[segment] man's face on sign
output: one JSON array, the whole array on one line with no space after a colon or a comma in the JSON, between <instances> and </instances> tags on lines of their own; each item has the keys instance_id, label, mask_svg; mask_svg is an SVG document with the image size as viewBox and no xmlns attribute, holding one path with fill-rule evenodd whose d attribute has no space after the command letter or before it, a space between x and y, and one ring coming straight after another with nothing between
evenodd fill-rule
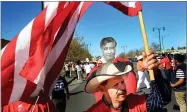
<instances>
[{"instance_id":1,"label":"man's face on sign","mask_svg":"<svg viewBox=\"0 0 187 112\"><path fill-rule=\"evenodd\" d=\"M106 61L113 60L115 58L115 54L116 50L115 43L114 42L110 42L108 43L107 43L101 47L102 53L104 57L104 58Z\"/></svg>"}]
</instances>

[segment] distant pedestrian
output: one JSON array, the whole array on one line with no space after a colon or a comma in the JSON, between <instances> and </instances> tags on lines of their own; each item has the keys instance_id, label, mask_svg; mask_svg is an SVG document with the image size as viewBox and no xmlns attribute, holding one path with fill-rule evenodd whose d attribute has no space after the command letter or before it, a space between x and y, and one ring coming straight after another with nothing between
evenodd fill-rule
<instances>
[{"instance_id":1,"label":"distant pedestrian","mask_svg":"<svg viewBox=\"0 0 187 112\"><path fill-rule=\"evenodd\" d=\"M168 57L166 54L162 54L163 59L160 61L161 67L164 69L165 73L165 78L169 81L172 73L172 69L169 58Z\"/></svg>"},{"instance_id":2,"label":"distant pedestrian","mask_svg":"<svg viewBox=\"0 0 187 112\"><path fill-rule=\"evenodd\" d=\"M91 68L91 69L95 67L95 64L92 62L89 63L89 64Z\"/></svg>"},{"instance_id":3,"label":"distant pedestrian","mask_svg":"<svg viewBox=\"0 0 187 112\"><path fill-rule=\"evenodd\" d=\"M82 72L82 74L85 74L86 73L84 67L85 67L85 63L80 63L81 68Z\"/></svg>"},{"instance_id":4,"label":"distant pedestrian","mask_svg":"<svg viewBox=\"0 0 187 112\"><path fill-rule=\"evenodd\" d=\"M67 82L65 78L61 76L60 76L56 83L55 87L52 92L52 98L54 101L56 105L57 112L65 112L66 106L66 96L69 101L69 91Z\"/></svg>"},{"instance_id":5,"label":"distant pedestrian","mask_svg":"<svg viewBox=\"0 0 187 112\"><path fill-rule=\"evenodd\" d=\"M89 64L87 61L85 65L86 77L87 77L90 72L92 68L90 64Z\"/></svg>"},{"instance_id":6,"label":"distant pedestrian","mask_svg":"<svg viewBox=\"0 0 187 112\"><path fill-rule=\"evenodd\" d=\"M82 81L83 80L83 76L82 69L80 61L77 61L76 67L75 67L77 71L78 79L78 81Z\"/></svg>"},{"instance_id":7,"label":"distant pedestrian","mask_svg":"<svg viewBox=\"0 0 187 112\"><path fill-rule=\"evenodd\" d=\"M65 70L65 76L68 77L69 77L70 72L69 67L69 66L66 62L64 66Z\"/></svg>"}]
</instances>

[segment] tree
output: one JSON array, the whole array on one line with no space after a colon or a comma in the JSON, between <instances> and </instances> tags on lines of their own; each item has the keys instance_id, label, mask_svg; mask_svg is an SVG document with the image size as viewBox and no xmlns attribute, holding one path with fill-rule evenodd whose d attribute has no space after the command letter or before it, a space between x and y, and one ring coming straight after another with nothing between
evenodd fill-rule
<instances>
[{"instance_id":1,"label":"tree","mask_svg":"<svg viewBox=\"0 0 187 112\"><path fill-rule=\"evenodd\" d=\"M129 57L130 58L135 57L136 53L135 50L131 50L127 53L127 57Z\"/></svg>"},{"instance_id":2,"label":"tree","mask_svg":"<svg viewBox=\"0 0 187 112\"><path fill-rule=\"evenodd\" d=\"M122 53L119 55L121 58L131 58L135 57L139 55L144 51L142 47L141 49L130 50L127 54L126 52L126 54Z\"/></svg>"},{"instance_id":3,"label":"tree","mask_svg":"<svg viewBox=\"0 0 187 112\"><path fill-rule=\"evenodd\" d=\"M126 58L125 53L121 53L120 52L119 57L124 58Z\"/></svg>"},{"instance_id":4,"label":"tree","mask_svg":"<svg viewBox=\"0 0 187 112\"><path fill-rule=\"evenodd\" d=\"M174 50L174 47L171 47L171 50Z\"/></svg>"},{"instance_id":5,"label":"tree","mask_svg":"<svg viewBox=\"0 0 187 112\"><path fill-rule=\"evenodd\" d=\"M182 49L186 49L185 45L184 47L180 47L176 48L179 50Z\"/></svg>"},{"instance_id":6,"label":"tree","mask_svg":"<svg viewBox=\"0 0 187 112\"><path fill-rule=\"evenodd\" d=\"M66 59L66 61L76 61L80 60L85 61L85 60L87 57L90 61L92 58L92 57L87 48L87 44L84 42L83 41L84 38L82 37L80 38L73 38L70 45Z\"/></svg>"},{"instance_id":7,"label":"tree","mask_svg":"<svg viewBox=\"0 0 187 112\"><path fill-rule=\"evenodd\" d=\"M10 41L2 38L1 41L1 49L3 49Z\"/></svg>"},{"instance_id":8,"label":"tree","mask_svg":"<svg viewBox=\"0 0 187 112\"><path fill-rule=\"evenodd\" d=\"M150 49L155 52L155 51L159 51L160 49L160 45L158 43L152 42L150 46Z\"/></svg>"}]
</instances>

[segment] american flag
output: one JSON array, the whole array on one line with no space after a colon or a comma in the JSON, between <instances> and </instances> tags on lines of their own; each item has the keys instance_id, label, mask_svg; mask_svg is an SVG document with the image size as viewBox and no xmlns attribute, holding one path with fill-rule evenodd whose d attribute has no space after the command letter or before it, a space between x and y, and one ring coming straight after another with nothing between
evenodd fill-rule
<instances>
[{"instance_id":1,"label":"american flag","mask_svg":"<svg viewBox=\"0 0 187 112\"><path fill-rule=\"evenodd\" d=\"M78 22L84 13L90 5L95 2L71 2L67 1L65 2L50 2L48 6L22 30L18 35L13 38L13 40L2 49L1 63L2 83L2 106L6 105L14 101L17 101L22 99L26 99L30 97L37 96L42 89L46 95L50 95L53 88L56 80L63 66L64 61L66 57L69 46L73 36L74 31ZM141 6L139 2L103 2L110 5L119 10L125 14L129 16L137 16L139 11L141 11Z\"/></svg>"}]
</instances>

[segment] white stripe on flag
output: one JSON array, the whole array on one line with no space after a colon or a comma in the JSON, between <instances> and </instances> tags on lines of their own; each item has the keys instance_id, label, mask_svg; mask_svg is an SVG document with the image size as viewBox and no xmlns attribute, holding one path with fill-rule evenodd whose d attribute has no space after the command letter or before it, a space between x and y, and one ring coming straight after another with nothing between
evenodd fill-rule
<instances>
[{"instance_id":1,"label":"white stripe on flag","mask_svg":"<svg viewBox=\"0 0 187 112\"><path fill-rule=\"evenodd\" d=\"M57 10L59 3L60 2L51 2L50 5L49 4L46 12L45 25L45 30L46 28L50 23L55 16L56 16Z\"/></svg>"},{"instance_id":2,"label":"white stripe on flag","mask_svg":"<svg viewBox=\"0 0 187 112\"><path fill-rule=\"evenodd\" d=\"M15 101L20 99L21 95L22 95L25 88L27 82L26 79L19 75L19 74L29 57L30 46L31 32L34 19L20 32L20 33L18 37L16 42L15 55L15 60L14 67L15 65L14 72L14 83L13 88L9 102Z\"/></svg>"},{"instance_id":3,"label":"white stripe on flag","mask_svg":"<svg viewBox=\"0 0 187 112\"><path fill-rule=\"evenodd\" d=\"M65 9L69 4L71 2L67 1L64 6Z\"/></svg>"},{"instance_id":4,"label":"white stripe on flag","mask_svg":"<svg viewBox=\"0 0 187 112\"><path fill-rule=\"evenodd\" d=\"M67 27L62 36L61 36L59 40L53 48L49 54L49 56L48 56L45 64L41 70L38 76L34 82L37 84L37 88L35 90L32 94L31 97L33 96L37 96L38 95L40 91L43 87L46 76L45 76L49 71L57 60L61 53L64 49L64 48L71 36L71 35L73 32L76 26L77 20L78 22L78 17L80 13L80 11L82 7L83 3L81 3L72 16L72 18L71 18Z\"/></svg>"},{"instance_id":5,"label":"white stripe on flag","mask_svg":"<svg viewBox=\"0 0 187 112\"><path fill-rule=\"evenodd\" d=\"M135 8L135 6L136 2L131 1L133 2L123 1L124 2L120 2L127 7L130 7Z\"/></svg>"},{"instance_id":6,"label":"white stripe on flag","mask_svg":"<svg viewBox=\"0 0 187 112\"><path fill-rule=\"evenodd\" d=\"M45 9L46 7L47 6L53 2L54 4L54 1L50 1L48 2L44 1L43 4Z\"/></svg>"},{"instance_id":7,"label":"white stripe on flag","mask_svg":"<svg viewBox=\"0 0 187 112\"><path fill-rule=\"evenodd\" d=\"M56 36L59 30L60 30L60 26L54 36L53 41L53 43L56 38Z\"/></svg>"}]
</instances>

